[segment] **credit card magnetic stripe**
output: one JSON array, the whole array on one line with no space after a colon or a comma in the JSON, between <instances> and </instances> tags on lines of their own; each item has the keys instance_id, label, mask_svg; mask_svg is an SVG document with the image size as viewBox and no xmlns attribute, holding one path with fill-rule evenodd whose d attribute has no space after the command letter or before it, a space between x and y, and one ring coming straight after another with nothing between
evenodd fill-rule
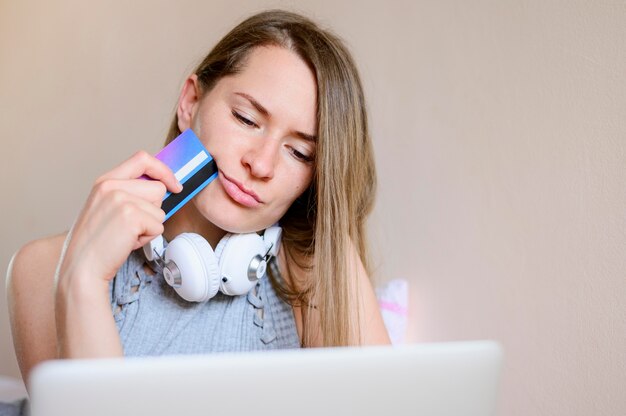
<instances>
[{"instance_id":1,"label":"credit card magnetic stripe","mask_svg":"<svg viewBox=\"0 0 626 416\"><path fill-rule=\"evenodd\" d=\"M214 163L214 162L210 155L204 150L196 155L178 170L174 172L176 179L183 185L198 172L203 168L210 163ZM170 197L171 193L168 191L164 197L164 201L165 200Z\"/></svg>"},{"instance_id":2,"label":"credit card magnetic stripe","mask_svg":"<svg viewBox=\"0 0 626 416\"><path fill-rule=\"evenodd\" d=\"M213 159L212 159L199 169L183 183L183 190L177 194L172 194L172 193L163 200L161 208L163 209L166 214L165 221L170 217L199 192L214 179L217 177L217 167Z\"/></svg>"}]
</instances>

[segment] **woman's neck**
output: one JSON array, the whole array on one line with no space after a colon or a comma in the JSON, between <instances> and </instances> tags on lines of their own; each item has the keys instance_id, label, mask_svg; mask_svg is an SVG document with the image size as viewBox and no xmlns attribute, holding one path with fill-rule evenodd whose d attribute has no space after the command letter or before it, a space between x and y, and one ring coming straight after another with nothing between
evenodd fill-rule
<instances>
[{"instance_id":1,"label":"woman's neck","mask_svg":"<svg viewBox=\"0 0 626 416\"><path fill-rule=\"evenodd\" d=\"M196 208L193 201L187 204L166 221L164 225L164 231L163 236L167 241L171 241L178 235L182 233L189 232L198 234L208 241L211 247L215 248L219 241L226 233L225 231L216 226L201 215Z\"/></svg>"}]
</instances>

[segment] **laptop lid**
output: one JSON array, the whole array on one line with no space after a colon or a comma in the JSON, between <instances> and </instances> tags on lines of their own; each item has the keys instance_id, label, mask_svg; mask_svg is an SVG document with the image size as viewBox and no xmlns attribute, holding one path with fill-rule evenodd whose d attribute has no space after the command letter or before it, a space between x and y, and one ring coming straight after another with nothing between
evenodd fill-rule
<instances>
[{"instance_id":1,"label":"laptop lid","mask_svg":"<svg viewBox=\"0 0 626 416\"><path fill-rule=\"evenodd\" d=\"M424 344L389 347L335 348L137 358L84 360L53 360L41 364L33 371L30 384L32 416L137 415L242 415L253 416L300 415L395 415L485 416L493 415L502 353L498 344L490 341Z\"/></svg>"}]
</instances>

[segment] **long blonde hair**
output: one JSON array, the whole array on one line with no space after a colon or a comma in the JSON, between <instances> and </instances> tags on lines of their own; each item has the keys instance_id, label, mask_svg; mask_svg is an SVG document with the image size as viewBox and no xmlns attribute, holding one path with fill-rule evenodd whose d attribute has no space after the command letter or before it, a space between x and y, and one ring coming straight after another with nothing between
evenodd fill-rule
<instances>
[{"instance_id":1,"label":"long blonde hair","mask_svg":"<svg viewBox=\"0 0 626 416\"><path fill-rule=\"evenodd\" d=\"M209 91L221 77L235 74L244 67L247 55L254 47L272 45L284 47L296 53L307 63L317 79L317 140L314 178L310 186L292 205L280 221L283 231L282 247L287 261L287 270L280 271L289 276L291 285L269 272L272 284L282 298L293 305L301 306L303 314L303 346L310 346L315 336L320 336L324 346L359 345L361 338L358 286L355 264L351 263L351 253L356 250L366 270L369 271L365 227L365 220L373 205L376 183L376 175L369 133L364 95L358 72L350 54L339 38L301 15L281 10L271 10L251 16L233 29L215 46L193 72L198 76L203 93ZM176 115L166 139L167 144L180 134ZM315 309L318 315L321 333L313 325L309 315ZM296 280L305 284L295 285Z\"/></svg>"}]
</instances>

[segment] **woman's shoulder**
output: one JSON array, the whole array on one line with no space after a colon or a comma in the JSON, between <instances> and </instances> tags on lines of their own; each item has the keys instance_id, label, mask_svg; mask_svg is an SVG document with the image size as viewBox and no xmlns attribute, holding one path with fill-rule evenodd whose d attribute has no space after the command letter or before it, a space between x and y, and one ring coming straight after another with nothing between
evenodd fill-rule
<instances>
[{"instance_id":1,"label":"woman's shoulder","mask_svg":"<svg viewBox=\"0 0 626 416\"><path fill-rule=\"evenodd\" d=\"M7 285L18 285L36 279L35 282L44 283L45 279L40 278L42 273L48 275L52 278L63 247L67 232L56 235L42 238L31 241L22 246L12 257L7 275Z\"/></svg>"}]
</instances>

